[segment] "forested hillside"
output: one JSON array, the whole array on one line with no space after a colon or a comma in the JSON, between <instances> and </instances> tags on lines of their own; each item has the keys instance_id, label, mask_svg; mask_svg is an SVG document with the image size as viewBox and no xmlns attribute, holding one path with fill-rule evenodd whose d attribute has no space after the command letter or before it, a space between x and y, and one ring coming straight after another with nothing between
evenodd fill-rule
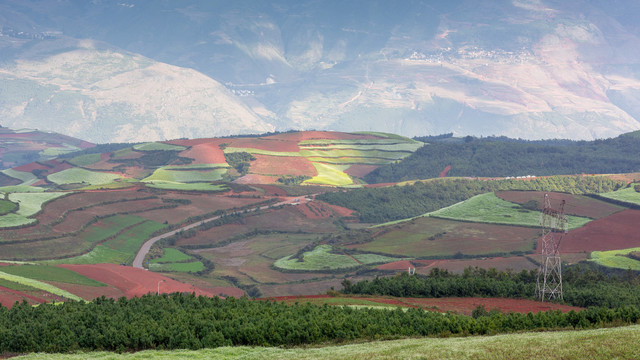
<instances>
[{"instance_id":1,"label":"forested hillside","mask_svg":"<svg viewBox=\"0 0 640 360\"><path fill-rule=\"evenodd\" d=\"M577 194L596 193L614 191L626 185L625 183L612 180L606 177L599 176L581 177L567 177L553 176L555 177L531 179L527 181L514 179L506 180L481 181L462 179L445 179L423 182L417 182L412 185L397 186L378 188L367 188L355 189L348 192L325 193L316 197L331 204L349 208L358 212L360 222L378 223L402 219L416 216L448 206L480 194L494 191L508 190L555 191Z\"/></svg>"},{"instance_id":2,"label":"forested hillside","mask_svg":"<svg viewBox=\"0 0 640 360\"><path fill-rule=\"evenodd\" d=\"M604 140L569 142L564 143L560 141L556 145L552 142L516 142L498 138L482 139L467 137L459 141L454 141L450 138L415 138L429 143L400 162L382 166L363 178L369 183L380 183L432 178L437 177L446 167L450 166L447 176L501 177L531 175L541 176L577 174L585 173L592 174L624 173L640 171L640 140L634 132L617 137Z\"/></svg>"}]
</instances>

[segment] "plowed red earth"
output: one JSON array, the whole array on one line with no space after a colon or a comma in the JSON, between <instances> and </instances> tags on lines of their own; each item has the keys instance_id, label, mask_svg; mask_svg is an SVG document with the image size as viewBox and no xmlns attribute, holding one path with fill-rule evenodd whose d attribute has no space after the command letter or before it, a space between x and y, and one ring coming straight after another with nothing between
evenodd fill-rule
<instances>
[{"instance_id":1,"label":"plowed red earth","mask_svg":"<svg viewBox=\"0 0 640 360\"><path fill-rule=\"evenodd\" d=\"M445 298L403 298L381 297L364 297L356 296L354 297L345 297L341 298L341 305L349 305L349 299L354 299L353 303L357 304L362 300L383 304L393 305L402 307L423 308L443 312L449 311L467 315L471 315L473 310L479 306L484 306L487 310L498 309L504 313L515 312L523 313L555 310L559 310L563 312L573 311L579 311L583 308L551 303L544 303L537 301L522 299L496 298L461 298L457 297ZM289 303L309 301L318 304L324 299L333 299L328 295L312 295L310 296L284 296L265 298L260 300L282 301Z\"/></svg>"},{"instance_id":2,"label":"plowed red earth","mask_svg":"<svg viewBox=\"0 0 640 360\"><path fill-rule=\"evenodd\" d=\"M7 307L11 307L16 301L22 301L24 298L32 301L29 303L41 303L45 301L45 300L37 297L4 287L0 286L0 302L3 306Z\"/></svg>"},{"instance_id":3,"label":"plowed red earth","mask_svg":"<svg viewBox=\"0 0 640 360\"><path fill-rule=\"evenodd\" d=\"M537 268L534 264L522 256L505 257L500 257L477 259L467 259L461 260L453 259L431 260L405 260L393 262L377 266L377 269L384 270L390 270L407 271L409 267L415 267L418 274L428 274L432 268L438 268L447 270L456 273L461 273L466 267L495 268L500 271L511 270L517 272L523 270L529 270Z\"/></svg>"},{"instance_id":4,"label":"plowed red earth","mask_svg":"<svg viewBox=\"0 0 640 360\"><path fill-rule=\"evenodd\" d=\"M560 193L549 193L551 207L558 208L563 200L565 201L565 213L573 215L582 216L597 219L608 216L624 209L620 207L598 200L583 196ZM541 210L544 205L544 198L545 192L529 191L500 191L495 193L501 199L519 204L523 204L529 201L534 200L538 202L538 209Z\"/></svg>"},{"instance_id":5,"label":"plowed red earth","mask_svg":"<svg viewBox=\"0 0 640 360\"><path fill-rule=\"evenodd\" d=\"M208 289L204 290L185 283L179 282L162 275L152 272L127 266L123 266L112 264L74 265L65 264L59 266L71 270L85 276L115 287L121 291L125 296L130 297L140 296L149 293L155 293L159 290L162 293L185 292L189 293L194 292L198 295L211 296L217 296L222 293L234 296L241 296L244 292L240 289L228 287L223 287Z\"/></svg>"},{"instance_id":6,"label":"plowed red earth","mask_svg":"<svg viewBox=\"0 0 640 360\"><path fill-rule=\"evenodd\" d=\"M241 148L251 148L269 151L284 152L298 152L299 148L297 144L297 141L293 141L288 139L277 139L266 137L268 138L238 138L231 140L229 146Z\"/></svg>"},{"instance_id":7,"label":"plowed red earth","mask_svg":"<svg viewBox=\"0 0 640 360\"><path fill-rule=\"evenodd\" d=\"M640 215L640 210L633 210L629 209L591 222L580 228L570 231L563 238L560 247L560 252L584 252L623 249L635 247L640 247L640 237L639 233ZM541 248L539 243L538 252Z\"/></svg>"},{"instance_id":8,"label":"plowed red earth","mask_svg":"<svg viewBox=\"0 0 640 360\"><path fill-rule=\"evenodd\" d=\"M223 141L213 141L211 142L194 145L191 149L181 152L180 156L194 159L193 164L225 164L226 162L224 154L222 150L219 146Z\"/></svg>"},{"instance_id":9,"label":"plowed red earth","mask_svg":"<svg viewBox=\"0 0 640 360\"><path fill-rule=\"evenodd\" d=\"M350 166L347 170L343 171L350 176L359 177L363 177L372 171L378 168L378 166L376 165L367 165L358 164Z\"/></svg>"},{"instance_id":10,"label":"plowed red earth","mask_svg":"<svg viewBox=\"0 0 640 360\"><path fill-rule=\"evenodd\" d=\"M304 175L312 177L317 175L317 172L314 166L305 157L285 157L254 154L255 160L251 162L250 168L250 172L255 174L272 175L280 176L281 175L288 175L295 176Z\"/></svg>"},{"instance_id":11,"label":"plowed red earth","mask_svg":"<svg viewBox=\"0 0 640 360\"><path fill-rule=\"evenodd\" d=\"M27 172L31 172L34 170L48 170L49 168L45 166L38 163L32 162L34 163L27 164L14 168L14 170L18 171Z\"/></svg>"}]
</instances>

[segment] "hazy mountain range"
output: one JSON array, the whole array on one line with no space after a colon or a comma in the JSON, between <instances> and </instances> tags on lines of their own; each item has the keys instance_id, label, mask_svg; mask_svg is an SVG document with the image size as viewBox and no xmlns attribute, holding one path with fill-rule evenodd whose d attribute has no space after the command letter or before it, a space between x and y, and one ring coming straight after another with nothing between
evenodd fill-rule
<instances>
[{"instance_id":1,"label":"hazy mountain range","mask_svg":"<svg viewBox=\"0 0 640 360\"><path fill-rule=\"evenodd\" d=\"M632 0L602 2L594 0L546 1L527 0L451 1L325 1L303 0L192 1L82 0L50 1L1 0L0 5L0 125L16 128L26 127L52 130L94 142L113 142L200 137L294 129L369 130L392 132L410 136L453 132L457 135L502 135L525 138L597 139L640 129L640 4Z\"/></svg>"}]
</instances>

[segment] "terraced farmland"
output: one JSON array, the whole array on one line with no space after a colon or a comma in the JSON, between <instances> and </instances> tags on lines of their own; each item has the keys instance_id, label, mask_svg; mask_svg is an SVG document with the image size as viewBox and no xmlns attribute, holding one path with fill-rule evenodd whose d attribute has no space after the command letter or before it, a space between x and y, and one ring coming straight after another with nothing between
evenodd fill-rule
<instances>
[{"instance_id":1,"label":"terraced farmland","mask_svg":"<svg viewBox=\"0 0 640 360\"><path fill-rule=\"evenodd\" d=\"M91 171L80 168L70 168L47 176L47 179L52 182L59 185L74 184L99 185L108 184L122 178L119 174Z\"/></svg>"}]
</instances>

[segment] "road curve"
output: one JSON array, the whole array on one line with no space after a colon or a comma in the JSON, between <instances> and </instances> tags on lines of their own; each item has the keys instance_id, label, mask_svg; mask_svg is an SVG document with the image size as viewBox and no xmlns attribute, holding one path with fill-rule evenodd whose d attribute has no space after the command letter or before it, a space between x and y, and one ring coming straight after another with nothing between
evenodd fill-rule
<instances>
[{"instance_id":1,"label":"road curve","mask_svg":"<svg viewBox=\"0 0 640 360\"><path fill-rule=\"evenodd\" d=\"M132 266L136 268L144 269L143 262L147 254L153 245L158 241L172 236L181 231L188 230L209 222L214 221L220 218L224 215L220 215L202 220L168 232L154 237L144 242L135 257ZM304 203L309 200L303 196L298 198L292 198L273 204L254 208L248 211L254 211L263 210L272 207L288 204L297 203L302 199ZM241 210L226 214L225 215L232 215L243 212L246 210Z\"/></svg>"}]
</instances>

